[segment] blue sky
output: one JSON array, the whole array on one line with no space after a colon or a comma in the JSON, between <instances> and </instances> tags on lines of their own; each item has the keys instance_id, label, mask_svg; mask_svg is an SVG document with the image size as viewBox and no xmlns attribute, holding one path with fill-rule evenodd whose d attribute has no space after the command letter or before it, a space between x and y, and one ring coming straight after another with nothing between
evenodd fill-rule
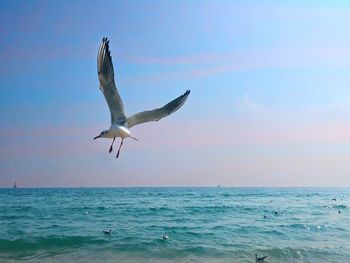
<instances>
[{"instance_id":1,"label":"blue sky","mask_svg":"<svg viewBox=\"0 0 350 263\"><path fill-rule=\"evenodd\" d=\"M0 158L0 187L9 186L16 180L22 186L214 186L218 184L232 186L349 186L350 124L350 3L346 1L107 1L102 3L91 1L0 1ZM141 142L125 141L119 160L108 153L110 140L91 141L100 131L108 128L110 119L108 108L99 89L96 66L97 49L103 36L109 36L117 84L128 114L161 106L190 88L192 93L182 109L160 122L137 126L131 131Z\"/></svg>"}]
</instances>

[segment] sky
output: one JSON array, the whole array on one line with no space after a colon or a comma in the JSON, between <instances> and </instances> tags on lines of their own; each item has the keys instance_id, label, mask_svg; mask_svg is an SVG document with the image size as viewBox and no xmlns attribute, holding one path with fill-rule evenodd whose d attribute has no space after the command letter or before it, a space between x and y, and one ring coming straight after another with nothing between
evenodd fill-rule
<instances>
[{"instance_id":1,"label":"sky","mask_svg":"<svg viewBox=\"0 0 350 263\"><path fill-rule=\"evenodd\" d=\"M1 0L0 8L0 187L11 187L14 181L21 187L160 186L350 186L350 1L250 1L102 1L39 1L17 1ZM96 64L97 50L103 36L109 38L117 85L128 115L141 111L162 106L190 88L191 93L186 103L179 111L160 121L132 127L131 132L139 141L125 140L119 159L108 153L111 140L103 139L92 141L93 137L110 126L109 110L99 87Z\"/></svg>"}]
</instances>

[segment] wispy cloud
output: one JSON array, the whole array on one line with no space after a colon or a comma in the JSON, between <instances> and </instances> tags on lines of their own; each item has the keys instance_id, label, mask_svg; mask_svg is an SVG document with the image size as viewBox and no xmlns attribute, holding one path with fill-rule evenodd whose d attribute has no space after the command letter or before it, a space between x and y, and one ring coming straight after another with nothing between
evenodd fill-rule
<instances>
[{"instance_id":1,"label":"wispy cloud","mask_svg":"<svg viewBox=\"0 0 350 263\"><path fill-rule=\"evenodd\" d=\"M264 110L264 106L252 100L247 94L244 95L236 99L235 103L235 107L237 111L242 112L249 112L256 113L261 112Z\"/></svg>"},{"instance_id":2,"label":"wispy cloud","mask_svg":"<svg viewBox=\"0 0 350 263\"><path fill-rule=\"evenodd\" d=\"M124 57L125 61L130 60L131 63L148 64L167 66L163 67L163 71L160 75L152 73L147 76L141 76L135 79L134 76L131 80L125 79L129 82L145 83L161 82L173 80L193 79L202 78L223 74L260 69L304 69L340 67L350 67L350 48L346 47L340 47L336 48L332 47L306 48L308 47L284 48L279 47L269 50L247 50L218 54L200 54L188 56L168 57L146 57L134 58ZM173 69L172 65L184 65L183 69L176 68L176 70Z\"/></svg>"},{"instance_id":3,"label":"wispy cloud","mask_svg":"<svg viewBox=\"0 0 350 263\"><path fill-rule=\"evenodd\" d=\"M350 98L346 97L342 97L329 103L327 109L332 112L335 112L345 114L350 114Z\"/></svg>"}]
</instances>

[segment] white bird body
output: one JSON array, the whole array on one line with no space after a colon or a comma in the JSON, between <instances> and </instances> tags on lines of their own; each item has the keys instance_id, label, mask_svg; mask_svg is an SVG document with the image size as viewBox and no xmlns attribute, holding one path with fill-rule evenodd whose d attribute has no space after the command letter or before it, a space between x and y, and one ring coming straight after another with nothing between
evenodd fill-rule
<instances>
[{"instance_id":1,"label":"white bird body","mask_svg":"<svg viewBox=\"0 0 350 263\"><path fill-rule=\"evenodd\" d=\"M100 84L100 88L105 98L109 108L111 116L111 124L109 129L102 132L93 139L102 138L108 138L113 139L113 141L109 151L111 153L113 148L113 144L116 137L122 138L122 140L116 157L118 158L121 147L125 138L130 138L138 140L131 135L130 128L136 125L152 121L157 121L171 114L179 109L185 102L190 92L189 90L177 98L163 106L163 107L152 110L140 112L129 117L126 116L123 103L120 96L114 80L114 71L109 48L109 42L107 38L103 38L98 52L97 61L98 76Z\"/></svg>"},{"instance_id":2,"label":"white bird body","mask_svg":"<svg viewBox=\"0 0 350 263\"><path fill-rule=\"evenodd\" d=\"M116 137L119 137L123 139L130 137L132 137L131 134L130 130L124 126L116 124L111 124L109 130L106 131L108 132L100 136L100 138L108 138L112 139Z\"/></svg>"}]
</instances>

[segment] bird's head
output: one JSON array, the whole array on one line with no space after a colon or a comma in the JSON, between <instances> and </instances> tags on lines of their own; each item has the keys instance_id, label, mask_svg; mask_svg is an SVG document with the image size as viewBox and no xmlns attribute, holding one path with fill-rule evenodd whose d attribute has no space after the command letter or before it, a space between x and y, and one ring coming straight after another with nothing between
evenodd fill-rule
<instances>
[{"instance_id":1,"label":"bird's head","mask_svg":"<svg viewBox=\"0 0 350 263\"><path fill-rule=\"evenodd\" d=\"M107 138L107 135L108 131L106 130L104 131L103 131L97 136L93 138L94 140L100 138Z\"/></svg>"}]
</instances>

